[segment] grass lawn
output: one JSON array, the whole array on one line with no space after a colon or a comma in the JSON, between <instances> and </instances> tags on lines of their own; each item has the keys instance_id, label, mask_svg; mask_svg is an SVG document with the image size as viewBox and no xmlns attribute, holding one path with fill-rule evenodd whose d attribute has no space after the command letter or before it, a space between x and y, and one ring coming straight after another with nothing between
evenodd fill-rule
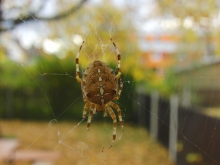
<instances>
[{"instance_id":1,"label":"grass lawn","mask_svg":"<svg viewBox=\"0 0 220 165\"><path fill-rule=\"evenodd\" d=\"M86 130L86 121L80 124L69 122L39 122L4 120L0 122L0 128L4 137L15 137L21 142L20 149L33 150L31 149L53 150L61 152L61 158L55 163L58 165L171 165L168 159L168 153L164 147L150 139L146 130L142 128L129 125L125 123L125 126L122 139L116 141L113 147L109 149L112 137L112 124L108 122L97 122L93 121L89 131ZM117 139L120 137L120 126L117 127ZM16 162L15 165L25 165L25 162Z\"/></svg>"}]
</instances>

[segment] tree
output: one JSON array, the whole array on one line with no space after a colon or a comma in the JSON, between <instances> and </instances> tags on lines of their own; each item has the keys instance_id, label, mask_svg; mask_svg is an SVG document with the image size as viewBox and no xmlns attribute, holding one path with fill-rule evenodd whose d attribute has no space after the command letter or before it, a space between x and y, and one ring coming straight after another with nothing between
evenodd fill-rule
<instances>
[{"instance_id":1,"label":"tree","mask_svg":"<svg viewBox=\"0 0 220 165\"><path fill-rule=\"evenodd\" d=\"M172 17L178 20L179 27L178 34L181 40L180 43L181 45L179 49L181 53L186 55L185 59L194 61L202 58L219 54L219 47L220 41L218 36L220 35L219 26L218 21L219 23L218 17L220 5L216 0L196 0L192 1L174 0L161 0L163 1L158 0L158 14L167 17Z\"/></svg>"},{"instance_id":2,"label":"tree","mask_svg":"<svg viewBox=\"0 0 220 165\"><path fill-rule=\"evenodd\" d=\"M30 9L34 3L37 3L34 0L30 1L25 4L21 6L15 3L6 1L0 0L0 32L10 30L23 23L32 21L41 20L45 21L62 19L62 18L66 17L71 14L79 10L82 6L87 0L82 0L77 4L70 6L69 9L62 11L59 13L57 13L53 16L48 16L50 17L45 16L41 16L41 13L44 8L46 5L47 1L41 0L39 5L37 5L39 6L33 9L35 10L30 10ZM18 11L18 15L17 13L12 16L12 18L5 18L7 15L7 13L13 13L13 11Z\"/></svg>"},{"instance_id":3,"label":"tree","mask_svg":"<svg viewBox=\"0 0 220 165\"><path fill-rule=\"evenodd\" d=\"M23 2L23 4L18 3L15 1L6 1L0 0L0 37L5 37L11 39L11 41L5 44L5 40L1 40L0 44L0 69L1 75L0 80L0 90L3 94L1 97L3 101L2 106L3 112L1 108L1 115L5 115L8 117L13 116L14 114L13 106L16 106L14 102L17 99L21 96L28 98L31 90L31 93L35 91L36 86L29 82L27 77L21 69L22 69L19 63L15 63L9 60L8 59L11 49L16 49L9 46L13 43L18 46L24 52L22 53L27 53L26 56L30 55L27 50L26 50L20 45L19 40L14 38L13 33L13 29L25 23L29 23L39 21L52 21L62 19L72 14L77 12L88 0L81 0L77 3L72 3L65 7L67 8L61 8L64 10L57 10L54 14L49 16L44 14L43 12L48 5L48 1L36 1L34 0ZM64 5L62 1L56 1L63 4ZM22 98L20 98L21 103L22 102ZM34 76L34 73L30 73ZM23 108L23 113L25 110ZM23 93L23 95L20 94Z\"/></svg>"},{"instance_id":4,"label":"tree","mask_svg":"<svg viewBox=\"0 0 220 165\"><path fill-rule=\"evenodd\" d=\"M51 111L57 118L61 113L63 118L81 118L81 111L78 109L82 109L83 105L83 100L74 104L74 110L70 110L63 112L73 101L79 99L82 94L80 85L75 80L75 56L79 49L81 43L77 43L72 39L77 36L82 38L86 41L80 54L80 67L82 71L90 63L97 59L101 60L109 64L114 69L117 65L117 55L109 37L112 37L119 49L122 56L122 68L124 85L126 93L122 94L126 96L122 102L126 102L131 92L131 87L134 87L133 78L129 73L139 75L134 78L145 78L142 74L143 70L137 70L138 57L139 53L138 44L135 39L135 30L132 25L128 26L129 18L124 10L116 9L109 3L103 3L103 6L86 6L73 14L70 13L61 19L53 19L56 21L45 21L46 25L45 31L51 32L47 34L39 47L35 47L33 51L27 50L21 46L20 46L24 53L28 54L28 58L32 58L33 52L37 58L32 62L17 67L10 61L10 65L2 65L4 73L2 77L1 88L5 89L5 86L13 90L14 97L17 103L25 102L24 107L15 107L18 117L27 118L37 118L46 119L51 118ZM52 53L45 51L44 45L44 41L51 43L61 44L59 50ZM27 19L30 23L36 24L36 22L41 22L37 19L32 21ZM15 74L23 80L18 82L19 79L13 79ZM63 4L62 8L66 9L68 7ZM14 40L19 46L19 40ZM129 80L132 85L125 83ZM22 24L15 24L15 27ZM5 77L9 77L6 82ZM12 106L18 106L20 105L14 104Z\"/></svg>"}]
</instances>

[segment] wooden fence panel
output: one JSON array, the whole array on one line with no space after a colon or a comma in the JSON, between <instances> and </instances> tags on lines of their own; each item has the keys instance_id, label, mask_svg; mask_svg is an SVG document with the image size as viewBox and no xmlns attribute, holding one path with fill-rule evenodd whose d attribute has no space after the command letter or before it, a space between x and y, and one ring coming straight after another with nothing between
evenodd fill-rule
<instances>
[{"instance_id":1,"label":"wooden fence panel","mask_svg":"<svg viewBox=\"0 0 220 165\"><path fill-rule=\"evenodd\" d=\"M186 108L179 106L178 109L178 121L177 125L178 127L177 132L178 134L177 139L177 143L178 149L176 163L178 165L220 165L220 119L208 116L198 112L200 110L190 107ZM158 104L158 136L157 140L161 143L166 147L169 148L169 133L171 129L170 120L170 103L160 98ZM150 110L151 98L150 96L146 96L142 95L145 101L143 104L143 99L139 99L142 101L138 110L139 115L136 115L137 118L133 120L139 122L140 115L142 120L141 125L150 130L150 118L151 114ZM190 163L186 158L193 154L197 157L198 160Z\"/></svg>"},{"instance_id":2,"label":"wooden fence panel","mask_svg":"<svg viewBox=\"0 0 220 165\"><path fill-rule=\"evenodd\" d=\"M198 160L201 155L202 161L197 162L196 164L201 165L219 165L220 163L220 120L197 112L191 108L188 109L180 108L179 113L179 120L178 124L179 124L178 138L179 142L183 144L183 149L179 154L179 163L177 164L184 165L188 162L185 162L187 156L188 156L193 153L198 155Z\"/></svg>"}]
</instances>

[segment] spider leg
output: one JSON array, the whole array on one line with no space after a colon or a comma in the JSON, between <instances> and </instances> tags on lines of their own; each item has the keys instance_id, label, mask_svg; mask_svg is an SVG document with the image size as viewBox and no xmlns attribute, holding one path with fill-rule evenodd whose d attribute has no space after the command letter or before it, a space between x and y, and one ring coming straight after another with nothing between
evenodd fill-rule
<instances>
[{"instance_id":1,"label":"spider leg","mask_svg":"<svg viewBox=\"0 0 220 165\"><path fill-rule=\"evenodd\" d=\"M91 109L88 117L87 126L87 130L89 130L90 126L93 113L93 109L92 111Z\"/></svg>"},{"instance_id":2,"label":"spider leg","mask_svg":"<svg viewBox=\"0 0 220 165\"><path fill-rule=\"evenodd\" d=\"M120 97L123 87L123 83L121 77L120 80L120 86L117 94L115 98L112 99L114 100L118 100Z\"/></svg>"},{"instance_id":3,"label":"spider leg","mask_svg":"<svg viewBox=\"0 0 220 165\"><path fill-rule=\"evenodd\" d=\"M122 133L123 131L124 123L123 122L120 108L117 104L113 102L109 102L109 105L112 107L117 110L119 120L121 127Z\"/></svg>"},{"instance_id":4,"label":"spider leg","mask_svg":"<svg viewBox=\"0 0 220 165\"><path fill-rule=\"evenodd\" d=\"M116 116L112 109L108 104L106 107L110 115L113 120L113 138L111 146L109 147L110 149L113 145L116 138L116 131L117 121Z\"/></svg>"},{"instance_id":5,"label":"spider leg","mask_svg":"<svg viewBox=\"0 0 220 165\"><path fill-rule=\"evenodd\" d=\"M93 104L91 104L91 109L93 112L93 114L96 114L96 106Z\"/></svg>"},{"instance_id":6,"label":"spider leg","mask_svg":"<svg viewBox=\"0 0 220 165\"><path fill-rule=\"evenodd\" d=\"M108 115L108 111L107 108L105 108L103 116L106 117Z\"/></svg>"},{"instance_id":7,"label":"spider leg","mask_svg":"<svg viewBox=\"0 0 220 165\"><path fill-rule=\"evenodd\" d=\"M75 61L76 65L76 78L79 83L81 83L82 80L81 79L79 76L79 58L78 60L80 52L84 43L84 40L82 44L83 45L81 45L77 54L76 57Z\"/></svg>"},{"instance_id":8,"label":"spider leg","mask_svg":"<svg viewBox=\"0 0 220 165\"><path fill-rule=\"evenodd\" d=\"M112 39L111 37L110 39L112 42L116 51L118 59L118 74L116 75L116 79L119 79L121 75L121 71L120 64L121 56L119 51L116 45Z\"/></svg>"},{"instance_id":9,"label":"spider leg","mask_svg":"<svg viewBox=\"0 0 220 165\"><path fill-rule=\"evenodd\" d=\"M83 110L83 116L81 117L85 118L87 113L87 110L90 105L89 103L86 103Z\"/></svg>"}]
</instances>

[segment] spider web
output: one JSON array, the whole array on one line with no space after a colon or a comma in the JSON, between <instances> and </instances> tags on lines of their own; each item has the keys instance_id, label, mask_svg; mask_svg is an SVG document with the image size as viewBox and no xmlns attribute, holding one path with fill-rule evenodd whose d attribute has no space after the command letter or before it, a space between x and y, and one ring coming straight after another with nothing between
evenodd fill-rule
<instances>
[{"instance_id":1,"label":"spider web","mask_svg":"<svg viewBox=\"0 0 220 165\"><path fill-rule=\"evenodd\" d=\"M88 119L83 119L73 126L66 131L60 131L60 124L59 120L65 112L72 110L76 102L80 101L83 102L82 95L79 95L77 99L73 100L70 105L65 105L68 107L60 110L61 114L57 115L56 116L50 102L50 98L47 92L42 84L41 80L36 79L33 74L29 69L28 64L22 63L20 64L24 70L30 78L30 81L37 85L39 90L43 95L45 101L48 105L53 117L53 119L49 121L48 125L40 134L36 136L33 140L24 150L28 150L34 146L37 142L46 132L54 129L53 135L57 138L57 145L54 146L54 150L58 150L62 146L70 150L70 153L77 155L82 158L80 160L86 164L92 164L92 162L96 162L98 164L106 164L109 156L114 154L115 149L107 150L111 143L112 133L111 135L112 128L109 127L109 123L105 117L104 122L104 134L106 131L106 139L109 140L105 142L101 141L94 145L98 145L98 151L93 151L93 147L88 147L93 145L91 142L87 142L88 138L85 139L81 136L73 145L69 144L65 141L72 134L77 134L81 133L76 129L83 123ZM82 52L80 54L80 60L83 55L87 57L88 62L85 64L80 63L81 77L87 65L95 60L95 59L100 58L104 61L108 58L114 58L115 63L117 64L117 55L113 49L110 53L111 57L108 56L104 53L109 45L113 46L109 39L114 32L114 26L109 26L108 30L109 32L108 41L104 41L99 35L96 29L96 25L94 23L94 29L90 32L86 34L82 32L79 35L75 35L75 39L80 40L80 35L86 43L84 44ZM39 59L41 65L39 70L34 71L42 77L53 76L59 79L60 78L67 77L75 80L75 75L66 71L65 67L60 60L60 66L62 67L63 73L49 73ZM129 95L132 88L132 81L125 79L127 77L123 78L124 90ZM90 45L90 41L92 37L96 38L97 42L93 49L93 53L83 51ZM91 130L86 132L86 124L83 125L84 129L84 137L90 137L92 133L94 119L92 123ZM118 104L121 106L124 120L126 120L125 113L126 115L126 105L122 105ZM30 29L34 26L26 24L24 19L23 28ZM76 66L74 61L76 54L72 54L72 65ZM117 146L117 142L121 139L118 132L118 137L115 146ZM82 106L80 111L82 112L84 106ZM85 18L89 16L85 13ZM81 88L80 83L77 88ZM96 51L101 47L101 52L100 50ZM96 54L100 54L98 58ZM116 64L114 69L116 72ZM39 25L44 27L44 24ZM15 29L19 31L21 29ZM122 57L126 59L126 56ZM74 42L78 42L77 40ZM76 46L79 47L79 45Z\"/></svg>"},{"instance_id":2,"label":"spider web","mask_svg":"<svg viewBox=\"0 0 220 165\"><path fill-rule=\"evenodd\" d=\"M80 157L85 164L110 164L107 162L111 161L111 156L117 153L116 149L109 150L111 142L112 134L112 128L108 126L111 121L111 117L109 116L103 119L104 126L103 132L108 140L106 141L99 141L95 144L88 142L87 138L91 136L90 134L93 134L93 125L95 125L96 119L94 119L98 114L93 114L93 119L91 123L90 131L86 130L86 124L88 113L86 118L81 120L75 125L66 132L61 133L60 129L60 125L58 121L66 111L73 110L74 104L79 101L83 102L82 95L79 95L77 99L73 101L70 105L67 105L67 109L61 110L61 113L57 116L54 114L53 109L50 105L49 97L43 88L38 82L31 74L26 67L25 64L21 64L24 69L28 74L34 83L36 83L39 89L43 94L49 106L54 118L49 122L48 126L27 148L27 150L32 146L35 141L48 129L50 129L51 125L55 125L56 132L58 141L57 145L55 145L54 150L59 150L59 146L63 146L68 149L75 155L76 154ZM87 57L88 61L85 65L79 63L80 67L80 77L82 77L83 73L87 66L95 60L101 58L105 62L107 58L114 58L115 64L114 72L117 73L117 54L113 49L111 52L110 57L106 55L105 51L109 47L114 45L109 41L103 41L95 27L97 25L94 25L94 31L88 34L80 34L85 42L82 49L81 53L80 51L79 61L83 55ZM42 64L41 66L41 70L37 70L35 71L43 77L48 76L55 76L58 78L65 76L75 80L75 76L65 71L65 65L64 67L60 61L60 64L63 69L63 73L48 73ZM86 138L81 137L76 141L74 145L68 144L65 140L72 134L77 134L81 133L76 129L80 126L82 126L82 122L84 129ZM129 102L129 96L131 93L133 85L133 80L126 79L126 73L123 79L124 90L127 96L127 102ZM97 38L97 44L95 45L93 53L87 52L85 51L88 46L93 35ZM117 139L114 146L120 146L120 141L122 138L123 134L118 126L117 131ZM127 106L120 104L120 101L118 101L118 105L119 105L122 111L122 116L124 121L126 121L126 112ZM114 34L114 26L110 26L109 31L109 37L110 39L113 32ZM72 56L72 65L75 65L74 59L75 61L76 54ZM101 54L96 57L96 52L100 47L102 51L97 51ZM94 151L93 146L98 146L98 150ZM77 88L81 88L80 83ZM83 109L83 105L80 110L81 112ZM126 62L124 66L129 65ZM123 58L128 58L123 55ZM102 124L101 122L97 125ZM81 161L77 162L80 164ZM129 49L129 46L126 47ZM101 130L103 127L100 127Z\"/></svg>"},{"instance_id":3,"label":"spider web","mask_svg":"<svg viewBox=\"0 0 220 165\"><path fill-rule=\"evenodd\" d=\"M121 109L125 123L125 131L120 138L120 127L117 127L117 139L112 149L107 149L111 143L112 133L112 122L109 116L97 122L96 116L93 116L90 131L86 131L86 124L87 118L80 120L70 128L64 130L62 129L63 121L59 121L67 111L83 111L83 105L81 109L73 109L77 102L83 102L82 95L78 95L66 108L61 109L59 115L55 114L50 102L50 97L47 90L46 92L44 85L41 81L35 78L33 73L29 69L29 65L21 62L21 67L27 74L31 81L38 86L38 90L42 93L45 101L48 105L53 117L48 123L48 126L43 129L39 134L32 138L32 142L24 149L28 150L34 146L41 137L45 135L47 131L51 131L53 137L52 139L57 141L53 145L54 151L65 149L69 149L69 155L77 155L79 161L75 164L113 164L118 161L114 157L123 151L119 148L130 150L134 149L126 142L129 137L130 139L132 133L135 134L135 132L138 127L131 130L135 131L131 133L126 132L127 123L126 125L126 117L128 106L120 103L120 98L117 102ZM107 14L104 14L104 17L109 20L109 24L107 25L108 37L103 38L99 33L96 22L92 23L92 31L88 31L83 29L77 32L75 36L76 42L84 40L85 42L79 56L80 72L82 77L83 72L88 65L95 60L99 59L105 62L112 61L115 63L114 69L116 74L117 55L109 39L116 34L117 24L114 24L114 18L109 18ZM136 97L132 95L134 88L134 84L136 80L128 77L129 71L128 69L123 72L123 67L129 67L130 63L127 54L121 54L122 61L121 63L123 75L123 95L120 97L126 97L126 103L131 102L134 104L134 108L142 107L147 111L149 111L141 101ZM52 72L54 73L47 72L47 68L42 62L39 70L34 70L46 81L46 77L51 76L58 79L65 77L71 81L75 81L75 69L71 73L67 72L62 60L65 57L59 56L59 64L62 69L62 73L58 72ZM220 164L210 155L204 150L197 146L197 144L189 139L180 131L179 133L185 138L185 142L182 144L184 148L184 143L189 142L204 153L213 160L213 164ZM90 140L94 133L93 129L98 129L103 130L101 135L97 135L97 141ZM113 39L121 53L122 51L119 44L124 42L118 37ZM125 48L135 55L136 53L134 47L130 44L126 44ZM137 70L138 65L141 65L139 57L134 57L135 64L132 70ZM84 28L86 29L86 19L90 13L85 12L82 23ZM153 140L150 140L142 144L146 144L146 148L155 144ZM210 79L210 77L191 77L187 80L194 79ZM214 139L217 130L217 119L212 136ZM73 135L78 135L71 144L67 139L72 138ZM76 66L74 61L76 54L72 54L72 65ZM205 136L205 132L206 128L204 128L204 135L198 140L202 141ZM164 164L164 158L162 158L158 164ZM188 117L186 115L183 125L185 126ZM76 43L75 49L79 48L80 44ZM173 93L177 92L177 88L173 88ZM200 159L200 156L196 155L194 159ZM31 28L24 22L24 27ZM215 87L216 82L213 82L213 92ZM159 117L160 122L164 122L163 118ZM212 104L212 97L210 97L210 107ZM103 136L105 140L98 138L98 136ZM137 159L134 154L131 159ZM87 59L81 63L81 59ZM93 44L93 40L96 40L95 45ZM61 39L60 42L62 42L66 39ZM117 14L115 14L115 19L117 19ZM92 49L92 53L87 51ZM81 88L80 83L77 88ZM147 76L147 73L141 76ZM206 121L208 123L208 116ZM174 129L169 126L171 130ZM47 141L50 142L51 138ZM92 11L95 13L98 11ZM42 23L41 26L45 26ZM104 13L100 13L100 15Z\"/></svg>"}]
</instances>

